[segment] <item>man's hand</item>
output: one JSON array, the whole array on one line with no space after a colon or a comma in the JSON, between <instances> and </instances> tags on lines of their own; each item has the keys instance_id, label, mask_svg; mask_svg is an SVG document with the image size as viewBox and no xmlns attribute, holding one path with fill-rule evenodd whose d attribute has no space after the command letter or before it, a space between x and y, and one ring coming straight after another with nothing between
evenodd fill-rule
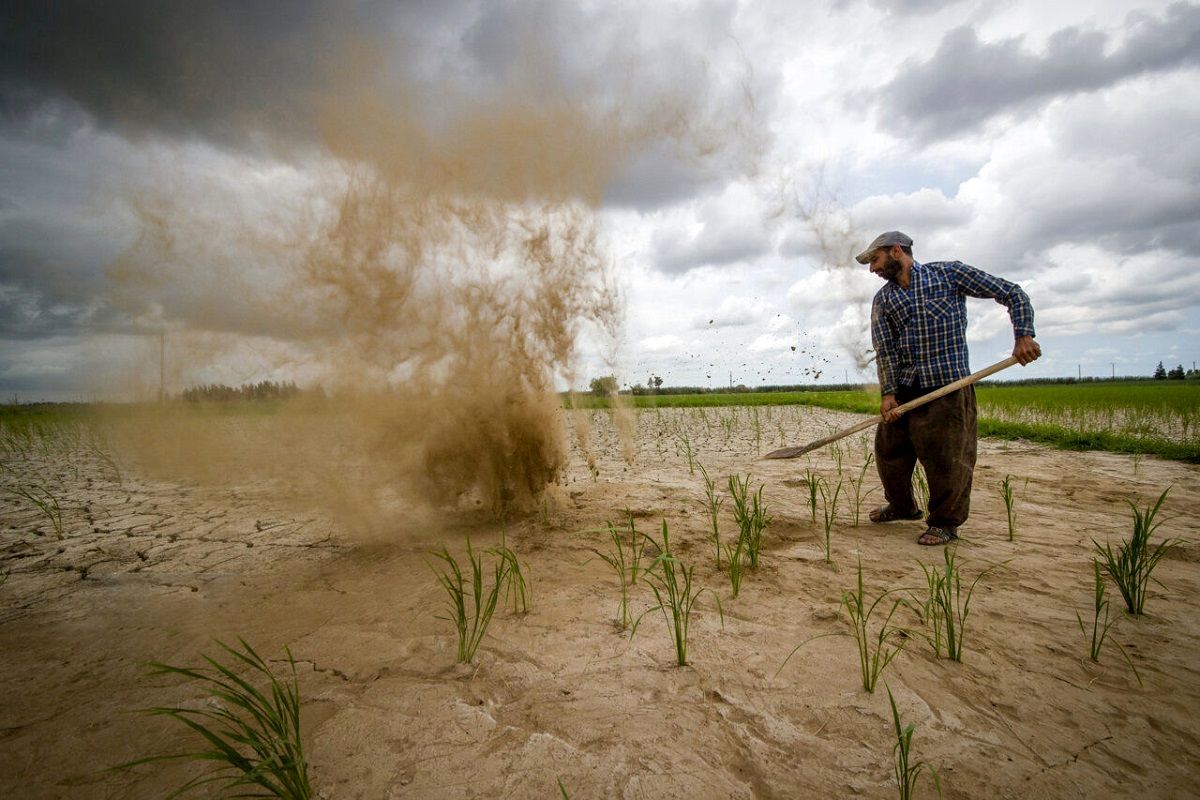
<instances>
[{"instance_id":1,"label":"man's hand","mask_svg":"<svg viewBox=\"0 0 1200 800\"><path fill-rule=\"evenodd\" d=\"M881 415L886 422L894 422L900 418L901 414L894 411L900 406L894 394L882 395L880 410Z\"/></svg>"},{"instance_id":2,"label":"man's hand","mask_svg":"<svg viewBox=\"0 0 1200 800\"><path fill-rule=\"evenodd\" d=\"M1016 340L1012 354L1023 367L1040 357L1041 353L1041 349L1031 336L1019 336Z\"/></svg>"}]
</instances>

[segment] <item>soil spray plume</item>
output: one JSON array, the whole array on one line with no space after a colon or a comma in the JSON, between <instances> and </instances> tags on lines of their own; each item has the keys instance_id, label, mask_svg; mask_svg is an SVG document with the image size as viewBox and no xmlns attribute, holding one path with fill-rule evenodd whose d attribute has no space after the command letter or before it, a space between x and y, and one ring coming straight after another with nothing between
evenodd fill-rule
<instances>
[{"instance_id":1,"label":"soil spray plume","mask_svg":"<svg viewBox=\"0 0 1200 800\"><path fill-rule=\"evenodd\" d=\"M499 514L532 507L563 466L566 451L558 387L575 383L576 342L584 329L617 339L621 309L597 215L606 187L635 154L666 143L685 158L717 153L723 118L689 92L638 93L636 72L626 74L631 90L570 94L533 63L484 100L440 85L437 115L422 114L431 90L388 73L386 57L370 42L357 41L329 79L338 88L319 97L320 144L311 151L312 166L277 193L265 182L255 214L234 217L225 188L186 187L195 202L184 202L163 187L142 190L133 206L143 220L143 235L111 268L115 297L131 318L149 319L168 329L172 343L203 337L207 362L173 367L184 381L222 359L213 350L226 341L225 357L251 340L256 357L275 375L302 375L326 388L330 399L279 412L275 421L227 421L221 426L162 416L164 430L143 427L127 437L145 463L214 479L229 475L232 458L254 474L277 478L298 493L377 520L393 499L485 508Z\"/></svg>"}]
</instances>

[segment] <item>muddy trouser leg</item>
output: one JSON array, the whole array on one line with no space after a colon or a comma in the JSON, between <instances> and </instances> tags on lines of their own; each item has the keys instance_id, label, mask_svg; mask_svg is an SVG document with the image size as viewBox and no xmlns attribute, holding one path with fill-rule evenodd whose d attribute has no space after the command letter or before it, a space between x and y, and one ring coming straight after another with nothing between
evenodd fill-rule
<instances>
[{"instance_id":1,"label":"muddy trouser leg","mask_svg":"<svg viewBox=\"0 0 1200 800\"><path fill-rule=\"evenodd\" d=\"M878 473L883 487L885 502L902 515L917 509L912 492L912 477L917 455L909 436L907 415L892 423L882 422L877 425L875 440L875 457Z\"/></svg>"},{"instance_id":2,"label":"muddy trouser leg","mask_svg":"<svg viewBox=\"0 0 1200 800\"><path fill-rule=\"evenodd\" d=\"M928 525L940 527L957 527L965 522L969 513L970 497L977 451L977 425L974 387L965 387L909 413L909 434L918 458L925 470L930 491Z\"/></svg>"}]
</instances>

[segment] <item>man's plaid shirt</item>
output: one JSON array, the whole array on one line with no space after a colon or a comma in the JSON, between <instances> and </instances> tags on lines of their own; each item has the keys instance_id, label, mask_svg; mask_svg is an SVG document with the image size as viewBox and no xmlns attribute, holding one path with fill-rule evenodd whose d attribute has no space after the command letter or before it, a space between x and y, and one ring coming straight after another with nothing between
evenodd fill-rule
<instances>
[{"instance_id":1,"label":"man's plaid shirt","mask_svg":"<svg viewBox=\"0 0 1200 800\"><path fill-rule=\"evenodd\" d=\"M957 261L922 264L913 260L908 291L890 279L875 295L872 310L872 339L875 350L881 395L895 394L899 387L937 388L970 374L966 333L967 323L965 297L992 298L1008 308L1015 336L1034 336L1033 311L1029 298L1019 286Z\"/></svg>"}]
</instances>

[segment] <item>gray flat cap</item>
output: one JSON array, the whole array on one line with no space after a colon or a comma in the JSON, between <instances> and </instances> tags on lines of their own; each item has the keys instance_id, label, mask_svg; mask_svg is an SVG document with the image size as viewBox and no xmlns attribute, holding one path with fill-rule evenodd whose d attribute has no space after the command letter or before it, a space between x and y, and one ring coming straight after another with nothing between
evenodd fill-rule
<instances>
[{"instance_id":1,"label":"gray flat cap","mask_svg":"<svg viewBox=\"0 0 1200 800\"><path fill-rule=\"evenodd\" d=\"M877 250L884 247L889 247L893 245L899 245L903 247L911 247L913 244L913 240L905 234L899 231L890 231L881 234L873 240L866 250L855 257L859 264L868 264L871 260L872 254Z\"/></svg>"}]
</instances>

